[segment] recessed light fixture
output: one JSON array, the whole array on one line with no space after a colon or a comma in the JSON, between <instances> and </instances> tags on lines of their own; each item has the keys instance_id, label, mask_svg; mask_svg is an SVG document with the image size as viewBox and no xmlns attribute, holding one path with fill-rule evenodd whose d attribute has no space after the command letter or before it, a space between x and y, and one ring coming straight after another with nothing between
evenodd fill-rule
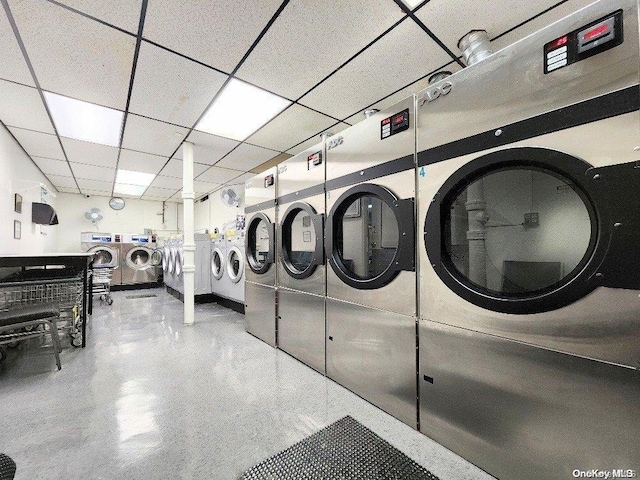
<instances>
[{"instance_id":1,"label":"recessed light fixture","mask_svg":"<svg viewBox=\"0 0 640 480\"><path fill-rule=\"evenodd\" d=\"M154 179L156 175L148 173L119 169L117 172L115 183L119 184L141 186L145 187L149 186Z\"/></svg>"},{"instance_id":2,"label":"recessed light fixture","mask_svg":"<svg viewBox=\"0 0 640 480\"><path fill-rule=\"evenodd\" d=\"M121 184L117 183L114 186L114 193L128 195L136 196L140 196L144 193L147 188L146 186Z\"/></svg>"},{"instance_id":3,"label":"recessed light fixture","mask_svg":"<svg viewBox=\"0 0 640 480\"><path fill-rule=\"evenodd\" d=\"M244 140L292 103L283 98L234 78L227 85L216 100L210 107L195 128L200 131L240 141Z\"/></svg>"},{"instance_id":4,"label":"recessed light fixture","mask_svg":"<svg viewBox=\"0 0 640 480\"><path fill-rule=\"evenodd\" d=\"M120 111L45 91L44 95L59 135L69 138L84 141L115 147L119 146L122 122L124 113Z\"/></svg>"}]
</instances>

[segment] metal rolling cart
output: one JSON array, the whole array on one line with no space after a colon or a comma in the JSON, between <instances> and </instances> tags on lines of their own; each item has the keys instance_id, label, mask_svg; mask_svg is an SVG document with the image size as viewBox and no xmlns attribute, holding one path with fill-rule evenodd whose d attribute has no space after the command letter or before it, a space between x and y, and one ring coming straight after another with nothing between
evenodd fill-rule
<instances>
[{"instance_id":1,"label":"metal rolling cart","mask_svg":"<svg viewBox=\"0 0 640 480\"><path fill-rule=\"evenodd\" d=\"M112 305L113 301L111 294L111 284L114 268L110 266L102 266L94 265L90 271L91 281L91 295L93 296L98 295L101 302Z\"/></svg>"}]
</instances>

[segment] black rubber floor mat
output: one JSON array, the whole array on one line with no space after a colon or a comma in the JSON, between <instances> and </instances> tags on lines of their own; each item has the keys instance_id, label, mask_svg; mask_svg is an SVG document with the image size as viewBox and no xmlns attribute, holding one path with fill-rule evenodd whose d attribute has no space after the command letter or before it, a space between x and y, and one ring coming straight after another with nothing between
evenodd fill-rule
<instances>
[{"instance_id":1,"label":"black rubber floor mat","mask_svg":"<svg viewBox=\"0 0 640 480\"><path fill-rule=\"evenodd\" d=\"M436 480L439 479L397 449L351 417L347 416L246 471L239 479L246 480L324 480L328 479L357 480Z\"/></svg>"},{"instance_id":2,"label":"black rubber floor mat","mask_svg":"<svg viewBox=\"0 0 640 480\"><path fill-rule=\"evenodd\" d=\"M157 295L155 294L139 294L137 295L129 295L124 298L129 299L135 299L148 298L157 297Z\"/></svg>"}]
</instances>

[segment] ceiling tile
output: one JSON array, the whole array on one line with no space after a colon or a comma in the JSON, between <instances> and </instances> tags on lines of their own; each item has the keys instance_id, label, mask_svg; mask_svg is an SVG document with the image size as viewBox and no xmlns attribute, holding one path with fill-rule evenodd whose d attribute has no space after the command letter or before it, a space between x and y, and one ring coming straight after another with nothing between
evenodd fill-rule
<instances>
[{"instance_id":1,"label":"ceiling tile","mask_svg":"<svg viewBox=\"0 0 640 480\"><path fill-rule=\"evenodd\" d=\"M32 158L41 171L47 175L51 174L56 175L68 176L72 176L72 174L68 164L65 160L58 160L34 156Z\"/></svg>"},{"instance_id":2,"label":"ceiling tile","mask_svg":"<svg viewBox=\"0 0 640 480\"><path fill-rule=\"evenodd\" d=\"M238 77L291 99L298 98L403 17L401 9L392 1L364 0L349 2L342 0L300 0L289 4L264 36L237 73ZM317 52L311 62L309 52Z\"/></svg>"},{"instance_id":3,"label":"ceiling tile","mask_svg":"<svg viewBox=\"0 0 640 480\"><path fill-rule=\"evenodd\" d=\"M194 183L194 191L199 195L210 193L220 187L222 185L219 183L208 182L197 180Z\"/></svg>"},{"instance_id":4,"label":"ceiling tile","mask_svg":"<svg viewBox=\"0 0 640 480\"><path fill-rule=\"evenodd\" d=\"M294 104L247 139L247 142L270 149L281 151L285 151L300 142L310 137L323 131L336 122L331 118L299 105Z\"/></svg>"},{"instance_id":5,"label":"ceiling tile","mask_svg":"<svg viewBox=\"0 0 640 480\"><path fill-rule=\"evenodd\" d=\"M301 103L322 111L337 118L345 118L375 102L392 92L413 82L452 60L414 21L405 21L340 70L317 88L301 99Z\"/></svg>"},{"instance_id":6,"label":"ceiling tile","mask_svg":"<svg viewBox=\"0 0 640 480\"><path fill-rule=\"evenodd\" d=\"M158 174L167 161L167 157L163 157L159 156L130 150L122 149L120 153L120 157L117 168L127 170L148 173Z\"/></svg>"},{"instance_id":7,"label":"ceiling tile","mask_svg":"<svg viewBox=\"0 0 640 480\"><path fill-rule=\"evenodd\" d=\"M261 164L277 155L279 152L252 145L243 143L216 164L216 166L229 168L238 170L247 171Z\"/></svg>"},{"instance_id":8,"label":"ceiling tile","mask_svg":"<svg viewBox=\"0 0 640 480\"><path fill-rule=\"evenodd\" d=\"M150 187L145 191L144 197L151 196L149 197L161 198L165 199L170 197L176 192L177 188L166 189L164 188Z\"/></svg>"},{"instance_id":9,"label":"ceiling tile","mask_svg":"<svg viewBox=\"0 0 640 480\"><path fill-rule=\"evenodd\" d=\"M187 134L188 130L184 128L130 114L127 119L122 147L125 148L167 157L171 156Z\"/></svg>"},{"instance_id":10,"label":"ceiling tile","mask_svg":"<svg viewBox=\"0 0 640 480\"><path fill-rule=\"evenodd\" d=\"M3 45L0 49L0 78L21 83L28 85L35 86L34 82L16 38L4 11L0 12L0 45Z\"/></svg>"},{"instance_id":11,"label":"ceiling tile","mask_svg":"<svg viewBox=\"0 0 640 480\"><path fill-rule=\"evenodd\" d=\"M226 138L197 131L193 131L187 141L194 143L194 162L210 165L214 164L236 147L240 142ZM183 150L181 147L176 153L174 158L183 159Z\"/></svg>"},{"instance_id":12,"label":"ceiling tile","mask_svg":"<svg viewBox=\"0 0 640 480\"><path fill-rule=\"evenodd\" d=\"M20 127L47 133L55 134L54 130L38 91L34 88L28 87L5 81L0 81L0 118L6 125Z\"/></svg>"},{"instance_id":13,"label":"ceiling tile","mask_svg":"<svg viewBox=\"0 0 640 480\"><path fill-rule=\"evenodd\" d=\"M89 179L83 179L77 178L77 182L83 193L86 193L85 190L90 190L95 192L99 192L109 194L112 192L113 185L113 181L101 181Z\"/></svg>"},{"instance_id":14,"label":"ceiling tile","mask_svg":"<svg viewBox=\"0 0 640 480\"><path fill-rule=\"evenodd\" d=\"M202 114L225 81L228 76L143 41L140 49L130 107L130 111L142 115L191 128Z\"/></svg>"},{"instance_id":15,"label":"ceiling tile","mask_svg":"<svg viewBox=\"0 0 640 480\"><path fill-rule=\"evenodd\" d=\"M76 183L73 178L74 177L69 177L57 175L50 175L47 175L47 177L57 189L59 187L66 188L76 188Z\"/></svg>"},{"instance_id":16,"label":"ceiling tile","mask_svg":"<svg viewBox=\"0 0 640 480\"><path fill-rule=\"evenodd\" d=\"M62 160L66 160L57 137L54 135L13 127L8 128L29 155Z\"/></svg>"},{"instance_id":17,"label":"ceiling tile","mask_svg":"<svg viewBox=\"0 0 640 480\"><path fill-rule=\"evenodd\" d=\"M148 195L144 195L140 197L140 199L146 201L163 202L167 202L170 200L166 197L160 197Z\"/></svg>"},{"instance_id":18,"label":"ceiling tile","mask_svg":"<svg viewBox=\"0 0 640 480\"><path fill-rule=\"evenodd\" d=\"M92 0L58 0L58 2L80 11L95 18L111 24L135 34L137 33L142 4L141 0L110 0L107 2L103 2Z\"/></svg>"},{"instance_id":19,"label":"ceiling tile","mask_svg":"<svg viewBox=\"0 0 640 480\"><path fill-rule=\"evenodd\" d=\"M234 170L230 170L225 168L217 167L212 167L198 177L197 180L206 182L223 184L241 175L241 172Z\"/></svg>"},{"instance_id":20,"label":"ceiling tile","mask_svg":"<svg viewBox=\"0 0 640 480\"><path fill-rule=\"evenodd\" d=\"M77 164L94 165L100 167L106 167L115 168L117 162L118 148L62 137L62 142L69 161Z\"/></svg>"},{"instance_id":21,"label":"ceiling tile","mask_svg":"<svg viewBox=\"0 0 640 480\"><path fill-rule=\"evenodd\" d=\"M570 0L554 8L548 12L528 22L520 27L498 39L493 41L492 45L495 51L505 47L551 24L588 5L594 2L592 0Z\"/></svg>"},{"instance_id":22,"label":"ceiling tile","mask_svg":"<svg viewBox=\"0 0 640 480\"><path fill-rule=\"evenodd\" d=\"M65 187L56 187L57 191L63 193L78 194L80 193L78 189L77 188Z\"/></svg>"},{"instance_id":23,"label":"ceiling tile","mask_svg":"<svg viewBox=\"0 0 640 480\"><path fill-rule=\"evenodd\" d=\"M490 38L495 37L557 3L557 0L538 0L534 2L515 2L511 0L493 0L489 2L476 2L432 1L417 11L416 16L457 55L461 53L457 45L460 38L470 31L476 29L486 30Z\"/></svg>"},{"instance_id":24,"label":"ceiling tile","mask_svg":"<svg viewBox=\"0 0 640 480\"><path fill-rule=\"evenodd\" d=\"M145 20L144 37L185 55L229 73L234 69L280 6L282 0L251 0L240 2L165 0L154 0L149 3Z\"/></svg>"},{"instance_id":25,"label":"ceiling tile","mask_svg":"<svg viewBox=\"0 0 640 480\"><path fill-rule=\"evenodd\" d=\"M183 165L182 160L172 158L163 169L160 173L164 176L179 178L182 178L183 169ZM201 164L194 163L194 177L198 176L206 170L210 166Z\"/></svg>"},{"instance_id":26,"label":"ceiling tile","mask_svg":"<svg viewBox=\"0 0 640 480\"><path fill-rule=\"evenodd\" d=\"M102 190L97 190L87 189L83 188L82 190L83 194L87 195L103 197L107 197L107 198L111 197L111 190L106 191Z\"/></svg>"},{"instance_id":27,"label":"ceiling tile","mask_svg":"<svg viewBox=\"0 0 640 480\"><path fill-rule=\"evenodd\" d=\"M295 155L317 144L321 141L319 136L315 135L313 137L290 149L285 152L291 155ZM350 125L340 122L334 125L326 129L334 135L344 130L350 126Z\"/></svg>"},{"instance_id":28,"label":"ceiling tile","mask_svg":"<svg viewBox=\"0 0 640 480\"><path fill-rule=\"evenodd\" d=\"M151 184L149 188L157 188L179 190L182 186L182 180L179 178L171 177L167 177L158 175Z\"/></svg>"},{"instance_id":29,"label":"ceiling tile","mask_svg":"<svg viewBox=\"0 0 640 480\"><path fill-rule=\"evenodd\" d=\"M244 186L245 182L250 179L254 177L255 177L255 173L248 172L250 173L245 173L236 178L231 182L230 182L225 185L242 185L244 189Z\"/></svg>"},{"instance_id":30,"label":"ceiling tile","mask_svg":"<svg viewBox=\"0 0 640 480\"><path fill-rule=\"evenodd\" d=\"M43 89L71 97L118 109L125 110L135 47L135 38L48 2L33 2L14 0L8 0L26 49L37 75L39 83Z\"/></svg>"},{"instance_id":31,"label":"ceiling tile","mask_svg":"<svg viewBox=\"0 0 640 480\"><path fill-rule=\"evenodd\" d=\"M76 163L71 162L71 168L74 174L77 179L85 179L96 180L104 182L113 182L115 175L115 168L114 168ZM81 188L82 184L80 184Z\"/></svg>"}]
</instances>

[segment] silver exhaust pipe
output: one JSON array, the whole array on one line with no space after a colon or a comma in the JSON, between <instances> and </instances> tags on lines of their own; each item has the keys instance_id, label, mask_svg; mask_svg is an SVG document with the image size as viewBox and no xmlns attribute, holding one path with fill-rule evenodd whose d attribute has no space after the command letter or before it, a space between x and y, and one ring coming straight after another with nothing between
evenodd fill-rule
<instances>
[{"instance_id":1,"label":"silver exhaust pipe","mask_svg":"<svg viewBox=\"0 0 640 480\"><path fill-rule=\"evenodd\" d=\"M458 46L468 67L479 62L485 59L493 53L489 37L485 30L472 30L460 39Z\"/></svg>"},{"instance_id":2,"label":"silver exhaust pipe","mask_svg":"<svg viewBox=\"0 0 640 480\"><path fill-rule=\"evenodd\" d=\"M368 118L374 115L375 113L379 112L379 109L371 108L372 109L368 109L364 110L363 115L364 113L365 118Z\"/></svg>"},{"instance_id":3,"label":"silver exhaust pipe","mask_svg":"<svg viewBox=\"0 0 640 480\"><path fill-rule=\"evenodd\" d=\"M441 71L436 73L435 73L428 78L428 84L431 85L440 81L452 75L452 72L448 71Z\"/></svg>"}]
</instances>

